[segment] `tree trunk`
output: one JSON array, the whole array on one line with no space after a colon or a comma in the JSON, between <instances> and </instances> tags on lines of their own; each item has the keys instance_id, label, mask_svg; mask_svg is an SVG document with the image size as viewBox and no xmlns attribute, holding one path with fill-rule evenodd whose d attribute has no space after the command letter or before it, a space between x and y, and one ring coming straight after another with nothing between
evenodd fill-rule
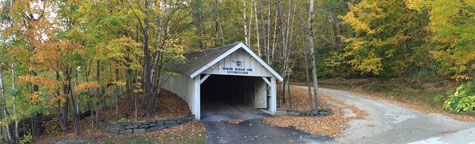
<instances>
[{"instance_id":1,"label":"tree trunk","mask_svg":"<svg viewBox=\"0 0 475 144\"><path fill-rule=\"evenodd\" d=\"M302 28L301 32L302 38L302 47L304 51L305 70L307 83L308 93L309 98L309 102L310 110L314 109L313 108L313 103L311 89L310 78L309 74L308 61L307 51L305 37L306 39L305 31L306 33L306 27L304 23L303 22L304 20L302 15L302 11L303 7L300 1L299 4L299 17L302 22Z\"/></svg>"},{"instance_id":2,"label":"tree trunk","mask_svg":"<svg viewBox=\"0 0 475 144\"><path fill-rule=\"evenodd\" d=\"M270 60L270 51L269 53L270 49L270 41L271 39L270 30L272 17L271 19L271 14L272 8L271 10L272 0L269 0L268 3L269 8L268 11L268 18L267 31L266 35L267 39L266 46L266 63L271 63L269 62Z\"/></svg>"},{"instance_id":3,"label":"tree trunk","mask_svg":"<svg viewBox=\"0 0 475 144\"><path fill-rule=\"evenodd\" d=\"M268 53L267 46L266 31L264 18L263 3L262 1L264 0L259 0L259 4L261 17L261 27L262 31L261 35L263 36L263 41L264 45L263 43L264 49L264 55L267 55Z\"/></svg>"},{"instance_id":4,"label":"tree trunk","mask_svg":"<svg viewBox=\"0 0 475 144\"><path fill-rule=\"evenodd\" d=\"M288 72L287 75L287 83L288 91L287 89L288 97L289 109L292 109L292 101L291 97L290 84L290 72Z\"/></svg>"},{"instance_id":5,"label":"tree trunk","mask_svg":"<svg viewBox=\"0 0 475 144\"><path fill-rule=\"evenodd\" d=\"M62 112L63 110L62 114L62 118L60 119L60 123L61 129L62 131L66 131L67 129L68 118L69 106L69 98L64 99L66 100L64 104L63 103ZM68 94L69 92L66 91L68 90L64 90L64 91L68 93L63 93L65 94ZM67 88L67 86L63 86L66 88Z\"/></svg>"},{"instance_id":6,"label":"tree trunk","mask_svg":"<svg viewBox=\"0 0 475 144\"><path fill-rule=\"evenodd\" d=\"M148 44L149 42L149 37L148 33L149 25L148 21L149 11L149 2L147 1L145 1L145 10L144 14L145 14L144 22L145 28L143 29L144 41L144 53L145 57L144 70L144 84L143 82L144 88L145 96L148 100L149 99L152 97L151 90L152 86L151 77L151 69L150 62L151 58ZM149 118L150 110L148 109L146 111L147 120ZM150 104L151 105L153 104L149 102L146 104L148 108Z\"/></svg>"},{"instance_id":7,"label":"tree trunk","mask_svg":"<svg viewBox=\"0 0 475 144\"><path fill-rule=\"evenodd\" d=\"M62 113L61 108L61 101L59 100L57 101L58 105L58 115L60 122L60 127L62 131L66 130L67 128L67 120L64 119L68 117L65 116L64 110ZM60 81L60 75L58 71L54 72L56 73L56 80ZM58 89L57 91L57 95L59 98L60 94L60 89ZM63 85L63 93L65 93L66 86Z\"/></svg>"},{"instance_id":8,"label":"tree trunk","mask_svg":"<svg viewBox=\"0 0 475 144\"><path fill-rule=\"evenodd\" d=\"M120 85L116 84L116 88L115 92L116 90L115 103L115 108L116 120L119 120L119 86ZM119 70L117 69L115 70L116 76L116 81L120 80L119 79Z\"/></svg>"},{"instance_id":9,"label":"tree trunk","mask_svg":"<svg viewBox=\"0 0 475 144\"><path fill-rule=\"evenodd\" d=\"M31 135L34 136L36 135L36 124L35 123L36 115L35 112L31 119Z\"/></svg>"},{"instance_id":10,"label":"tree trunk","mask_svg":"<svg viewBox=\"0 0 475 144\"><path fill-rule=\"evenodd\" d=\"M77 104L77 100L73 94L72 85L72 74L73 68L70 68L69 71L66 71L67 77L66 75L68 82L68 90L71 97L71 102L73 109L73 114L72 112L73 118L73 125L76 137L77 136L79 135L79 110Z\"/></svg>"},{"instance_id":11,"label":"tree trunk","mask_svg":"<svg viewBox=\"0 0 475 144\"><path fill-rule=\"evenodd\" d=\"M16 95L15 89L16 91L15 86L15 75L14 64L12 60L12 67L11 65L12 73L12 88L15 93L13 96L12 94L13 108L14 122L15 128L14 126L15 138L15 142L18 142L19 140L18 124L18 120L16 110Z\"/></svg>"},{"instance_id":12,"label":"tree trunk","mask_svg":"<svg viewBox=\"0 0 475 144\"><path fill-rule=\"evenodd\" d=\"M96 87L96 96L97 100L95 110L96 108L95 118L96 124L96 128L98 128L99 122L99 112L100 96L101 98L100 93L100 88L98 87ZM97 82L101 81L100 80L100 60L96 60L97 66L96 72L97 78Z\"/></svg>"},{"instance_id":13,"label":"tree trunk","mask_svg":"<svg viewBox=\"0 0 475 144\"><path fill-rule=\"evenodd\" d=\"M3 117L8 119L8 113L7 109L5 96L3 84L2 73L2 69L0 66L0 88L2 96L3 112ZM9 124L5 125L7 136L7 141L10 142L12 138L10 134L10 130L8 125Z\"/></svg>"},{"instance_id":14,"label":"tree trunk","mask_svg":"<svg viewBox=\"0 0 475 144\"><path fill-rule=\"evenodd\" d=\"M249 25L248 32L248 44L247 46L252 49L252 45L251 47L252 43L251 41L252 31L252 25L253 11L252 4L251 2L250 15L249 22L248 27Z\"/></svg>"},{"instance_id":15,"label":"tree trunk","mask_svg":"<svg viewBox=\"0 0 475 144\"><path fill-rule=\"evenodd\" d=\"M193 0L192 2L193 4L194 18L194 22L196 29L196 36L197 34L200 50L203 49L203 45L201 39L200 24L201 22L200 17L200 13L198 9L199 8L197 0Z\"/></svg>"},{"instance_id":16,"label":"tree trunk","mask_svg":"<svg viewBox=\"0 0 475 144\"><path fill-rule=\"evenodd\" d=\"M310 5L308 23L308 32L307 32L309 39L310 50L311 60L312 71L313 83L314 92L315 100L315 107L318 112L319 105L318 100L318 86L316 70L315 58L315 54L313 38L313 33L312 26L314 14L313 13L314 7L313 2L314 4L314 0L310 0Z\"/></svg>"},{"instance_id":17,"label":"tree trunk","mask_svg":"<svg viewBox=\"0 0 475 144\"><path fill-rule=\"evenodd\" d=\"M257 13L258 13L256 6L256 2L255 4L254 0L252 0L253 7L254 9L254 13L256 25L256 29L257 43L257 47L258 53L256 54L260 57L261 56L260 41L259 28L258 17Z\"/></svg>"},{"instance_id":18,"label":"tree trunk","mask_svg":"<svg viewBox=\"0 0 475 144\"><path fill-rule=\"evenodd\" d=\"M278 8L276 12L274 25L273 36L272 36L273 38L272 47L270 59L269 64L272 65L273 63L274 56L275 52L275 47L276 37L278 17L279 12L281 7L280 6L280 0L278 0L277 3L278 5L279 3Z\"/></svg>"},{"instance_id":19,"label":"tree trunk","mask_svg":"<svg viewBox=\"0 0 475 144\"><path fill-rule=\"evenodd\" d=\"M135 115L135 119L138 120L138 114L137 99L137 94L138 93L134 92L134 101ZM136 72L137 77L136 75L135 80L135 84L139 83L138 82L138 77L137 79L138 75L138 72ZM133 89L135 90L135 86Z\"/></svg>"},{"instance_id":20,"label":"tree trunk","mask_svg":"<svg viewBox=\"0 0 475 144\"><path fill-rule=\"evenodd\" d=\"M219 34L220 36L219 31L219 19L218 15L219 17L218 12L218 0L216 0L215 3L214 9L215 17L214 15L215 27L215 36L214 43L215 47L218 47L218 44Z\"/></svg>"},{"instance_id":21,"label":"tree trunk","mask_svg":"<svg viewBox=\"0 0 475 144\"><path fill-rule=\"evenodd\" d=\"M245 42L247 46L250 46L249 43L247 29L247 24L246 26L247 21L246 14L246 0L243 0L243 22L244 30L245 38Z\"/></svg>"}]
</instances>

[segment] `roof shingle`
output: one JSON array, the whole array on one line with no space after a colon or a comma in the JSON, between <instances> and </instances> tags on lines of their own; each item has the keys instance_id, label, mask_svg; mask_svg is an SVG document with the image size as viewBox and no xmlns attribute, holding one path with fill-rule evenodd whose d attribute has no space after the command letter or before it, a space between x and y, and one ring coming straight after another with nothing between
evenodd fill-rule
<instances>
[{"instance_id":1,"label":"roof shingle","mask_svg":"<svg viewBox=\"0 0 475 144\"><path fill-rule=\"evenodd\" d=\"M220 47L207 49L199 51L195 51L186 53L183 54L187 61L183 62L179 62L173 63L168 64L168 68L173 72L184 74L188 76L192 75L191 74L220 56L237 45L241 43L242 42L238 42L222 46Z\"/></svg>"}]
</instances>

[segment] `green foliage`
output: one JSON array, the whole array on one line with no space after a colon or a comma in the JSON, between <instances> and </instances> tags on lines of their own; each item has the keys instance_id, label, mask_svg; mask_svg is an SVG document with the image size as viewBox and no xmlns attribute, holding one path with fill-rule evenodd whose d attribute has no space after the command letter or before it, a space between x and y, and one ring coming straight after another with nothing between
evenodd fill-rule
<instances>
[{"instance_id":1,"label":"green foliage","mask_svg":"<svg viewBox=\"0 0 475 144\"><path fill-rule=\"evenodd\" d=\"M31 132L28 131L22 138L21 137L19 142L22 144L31 143L33 139L32 134L31 136Z\"/></svg>"},{"instance_id":2,"label":"green foliage","mask_svg":"<svg viewBox=\"0 0 475 144\"><path fill-rule=\"evenodd\" d=\"M435 106L441 103L442 99L443 99L443 95L440 94L435 96L434 97L431 105L434 106Z\"/></svg>"},{"instance_id":3,"label":"green foliage","mask_svg":"<svg viewBox=\"0 0 475 144\"><path fill-rule=\"evenodd\" d=\"M414 11L407 8L404 1L386 1L364 0L356 4L350 4L350 10L346 15L340 16L345 24L350 25L356 35L344 38L344 41L348 43L342 53L338 54L336 58L342 57L346 60L344 62L350 64L353 69L359 72L363 75L365 74L389 76L398 76L404 74L408 70L410 65L414 65L415 59L413 59L413 51L412 47L416 47L420 45L423 37L420 37L423 32L421 25L425 23L425 19Z\"/></svg>"},{"instance_id":4,"label":"green foliage","mask_svg":"<svg viewBox=\"0 0 475 144\"><path fill-rule=\"evenodd\" d=\"M450 111L465 112L469 112L474 110L475 106L475 79L474 81L470 81L464 84L461 84L451 96L446 100L445 101L443 109L446 110Z\"/></svg>"},{"instance_id":5,"label":"green foliage","mask_svg":"<svg viewBox=\"0 0 475 144\"><path fill-rule=\"evenodd\" d=\"M475 13L473 10L475 3L471 0L459 0L455 1L449 0L434 0L430 1L418 0L413 0L408 2L408 7L418 11L423 14L427 14L431 22L427 26L428 31L432 33L426 40L425 47L428 47L427 52L429 52L434 62L434 67L438 73L448 76L452 76L453 79L460 80L468 80L473 79L475 67L474 60L475 62L475 49L474 42L475 36L472 31L475 31Z\"/></svg>"},{"instance_id":6,"label":"green foliage","mask_svg":"<svg viewBox=\"0 0 475 144\"><path fill-rule=\"evenodd\" d=\"M118 122L134 122L138 120L134 119L130 119L122 118L117 121Z\"/></svg>"}]
</instances>

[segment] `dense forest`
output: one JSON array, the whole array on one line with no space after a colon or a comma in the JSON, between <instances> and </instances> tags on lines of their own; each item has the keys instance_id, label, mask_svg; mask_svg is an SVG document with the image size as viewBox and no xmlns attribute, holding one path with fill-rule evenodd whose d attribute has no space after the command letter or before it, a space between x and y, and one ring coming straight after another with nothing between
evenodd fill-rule
<instances>
[{"instance_id":1,"label":"dense forest","mask_svg":"<svg viewBox=\"0 0 475 144\"><path fill-rule=\"evenodd\" d=\"M1 118L3 142L20 140L18 124L22 119L38 115L52 115L59 118L62 131L68 129L67 124L72 121L76 135L80 133L78 128L80 113L90 110L94 112L93 127L97 127L101 114L101 109L106 105L114 105L119 112L119 96L127 95L139 100L155 100L159 94L161 86L166 79L161 79L163 75L175 75L168 70L167 63L184 61L183 52L217 47L236 42L241 41L251 48L285 78L279 93L283 95L284 86L292 81L304 81L317 88L317 79L337 77L353 78L370 77L384 78L397 77L441 77L459 82L461 86L446 100L445 109L452 111L473 111L475 104L475 1L471 0L289 0L111 0L104 1L88 0L2 0L0 4L0 58ZM147 102L144 107L135 105L135 109L145 109L146 113L135 117L149 117L153 102ZM313 94L317 99L317 91Z\"/></svg>"}]
</instances>

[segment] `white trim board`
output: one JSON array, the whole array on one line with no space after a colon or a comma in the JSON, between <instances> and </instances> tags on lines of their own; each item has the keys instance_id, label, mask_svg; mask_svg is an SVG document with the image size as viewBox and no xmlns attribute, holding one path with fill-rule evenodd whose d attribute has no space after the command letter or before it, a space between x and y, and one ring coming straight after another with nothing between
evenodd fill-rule
<instances>
[{"instance_id":1,"label":"white trim board","mask_svg":"<svg viewBox=\"0 0 475 144\"><path fill-rule=\"evenodd\" d=\"M212 66L218 62L231 54L237 50L241 48L245 50L247 52L263 66L276 77L279 81L283 81L283 78L276 72L266 63L259 57L250 49L245 45L241 42L240 43L224 53L215 59L199 69L191 74L190 77L190 78L194 78L195 77Z\"/></svg>"}]
</instances>

